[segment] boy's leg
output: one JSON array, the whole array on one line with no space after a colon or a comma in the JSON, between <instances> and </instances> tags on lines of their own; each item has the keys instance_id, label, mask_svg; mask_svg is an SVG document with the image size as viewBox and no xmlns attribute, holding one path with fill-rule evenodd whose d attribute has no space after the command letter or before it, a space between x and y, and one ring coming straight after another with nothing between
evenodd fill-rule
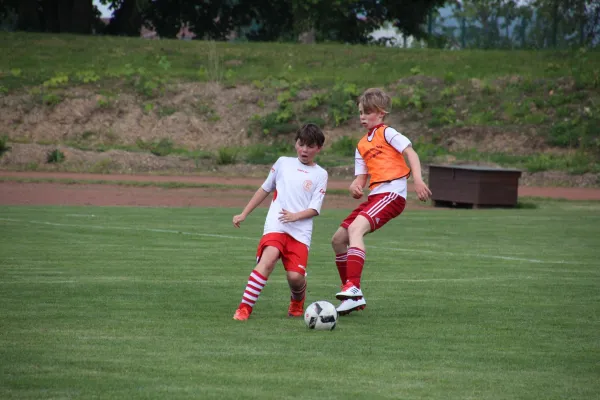
<instances>
[{"instance_id":1,"label":"boy's leg","mask_svg":"<svg viewBox=\"0 0 600 400\"><path fill-rule=\"evenodd\" d=\"M308 247L304 244L296 240L287 234L286 239L281 258L286 272L287 278L291 293L290 302L288 309L288 316L293 317L299 317L303 315L306 292L306 270L308 262Z\"/></svg>"},{"instance_id":2,"label":"boy's leg","mask_svg":"<svg viewBox=\"0 0 600 400\"><path fill-rule=\"evenodd\" d=\"M347 254L349 241L348 234L348 230L343 227L339 227L335 233L332 239L332 247L336 256L335 263L343 286L346 282L347 278Z\"/></svg>"},{"instance_id":3,"label":"boy's leg","mask_svg":"<svg viewBox=\"0 0 600 400\"><path fill-rule=\"evenodd\" d=\"M347 264L347 280L343 287L341 292L336 295L337 299L357 298L362 297L362 292L360 289L360 282L365 260L365 247L363 237L371 230L371 226L368 220L360 214L348 228L349 241L350 245L348 249Z\"/></svg>"},{"instance_id":4,"label":"boy's leg","mask_svg":"<svg viewBox=\"0 0 600 400\"><path fill-rule=\"evenodd\" d=\"M349 240L348 227L353 223L356 218L370 202L367 198L367 201L363 202L348 215L342 222L332 238L332 247L336 257L335 261L342 284L342 288L347 283L347 270L348 252Z\"/></svg>"},{"instance_id":5,"label":"boy's leg","mask_svg":"<svg viewBox=\"0 0 600 400\"><path fill-rule=\"evenodd\" d=\"M279 250L276 247L268 246L264 248L256 266L250 275L240 304L233 318L237 320L244 320L248 319L259 296L266 284L268 279L276 264L276 263L280 256Z\"/></svg>"},{"instance_id":6,"label":"boy's leg","mask_svg":"<svg viewBox=\"0 0 600 400\"><path fill-rule=\"evenodd\" d=\"M291 294L290 304L288 310L288 316L293 317L303 316L305 298L306 296L306 282L305 275L294 271L286 271L288 282L290 288Z\"/></svg>"},{"instance_id":7,"label":"boy's leg","mask_svg":"<svg viewBox=\"0 0 600 400\"><path fill-rule=\"evenodd\" d=\"M288 283L290 288L291 294L291 299L298 301L305 299L306 287L306 280L304 275L297 272L291 271L286 271Z\"/></svg>"},{"instance_id":8,"label":"boy's leg","mask_svg":"<svg viewBox=\"0 0 600 400\"><path fill-rule=\"evenodd\" d=\"M358 310L363 310L366 306L366 302L360 287L360 282L365 260L365 249L363 237L370 231L370 224L367 219L359 214L348 228L349 245L347 256L347 281L342 287L342 291L335 296L343 302L336 307L339 315L346 315Z\"/></svg>"},{"instance_id":9,"label":"boy's leg","mask_svg":"<svg viewBox=\"0 0 600 400\"><path fill-rule=\"evenodd\" d=\"M347 283L336 296L339 299L345 300L338 308L338 312L343 315L357 309L361 309L365 307L364 297L360 288L360 282L366 256L364 237L367 233L372 232L379 229L392 219L401 214L404 209L406 202L404 198L395 193L384 193L369 197L368 204L361 210L359 215L355 219L348 227L349 241L347 271Z\"/></svg>"}]
</instances>

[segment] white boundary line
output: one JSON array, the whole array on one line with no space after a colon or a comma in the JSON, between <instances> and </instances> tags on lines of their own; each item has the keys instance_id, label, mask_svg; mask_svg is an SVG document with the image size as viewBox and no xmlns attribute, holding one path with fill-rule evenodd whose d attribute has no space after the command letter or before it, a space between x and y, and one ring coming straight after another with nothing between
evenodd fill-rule
<instances>
[{"instance_id":1,"label":"white boundary line","mask_svg":"<svg viewBox=\"0 0 600 400\"><path fill-rule=\"evenodd\" d=\"M411 249L387 247L383 247L370 245L369 247L385 250L401 252L407 252L427 254L454 256L495 259L511 261L519 261L533 263L556 264L585 264L585 263L560 260L542 260L507 256L467 253L455 253L443 251L438 251L418 249Z\"/></svg>"},{"instance_id":2,"label":"white boundary line","mask_svg":"<svg viewBox=\"0 0 600 400\"><path fill-rule=\"evenodd\" d=\"M5 218L0 218L0 221L4 221L26 223L42 225L83 228L87 228L105 230L116 230L137 231L142 232L144 231L160 233L167 233L187 235L195 236L237 239L254 240L258 242L256 238L252 238L236 236L213 234L196 233L183 231L162 229L146 228L124 227L112 226L90 225L67 224L33 220L29 221L20 220Z\"/></svg>"},{"instance_id":3,"label":"white boundary line","mask_svg":"<svg viewBox=\"0 0 600 400\"><path fill-rule=\"evenodd\" d=\"M192 236L221 238L230 239L259 241L255 238L229 235L198 233L165 229L125 227L114 226L92 225L66 224L32 220L28 221L8 218L0 218L0 221L14 222L54 226L108 230L117 230L161 233L178 234ZM512 261L547 264L563 264L586 265L589 263L560 260L545 260L495 255L464 253L455 253L451 252L391 247L385 247L370 245L370 248L380 249L389 251L415 253L461 257L466 257Z\"/></svg>"},{"instance_id":4,"label":"white boundary line","mask_svg":"<svg viewBox=\"0 0 600 400\"><path fill-rule=\"evenodd\" d=\"M116 277L110 277L90 278L86 277L74 279L58 280L35 280L29 279L5 281L0 281L2 285L15 284L86 284L91 283L98 284L105 283L109 284L120 283L133 283L148 284L159 283L182 284L222 284L225 282L232 282L235 280L225 281L221 279L191 279L187 280L175 279L146 279L134 277L126 277L118 276ZM523 277L517 276L500 276L496 277L482 277L460 278L442 278L420 279L399 279L369 280L369 282L389 282L412 283L452 282L494 281L506 281L511 280L534 279L528 276ZM330 283L311 282L311 286L326 287L332 287ZM282 278L270 278L268 282L283 283L287 283L287 280ZM236 277L235 281L239 281Z\"/></svg>"}]
</instances>

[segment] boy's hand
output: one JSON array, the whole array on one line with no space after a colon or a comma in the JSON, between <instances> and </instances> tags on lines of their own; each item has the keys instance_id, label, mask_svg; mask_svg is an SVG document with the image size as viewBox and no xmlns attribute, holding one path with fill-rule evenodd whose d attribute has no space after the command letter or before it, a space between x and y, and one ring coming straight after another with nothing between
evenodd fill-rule
<instances>
[{"instance_id":1,"label":"boy's hand","mask_svg":"<svg viewBox=\"0 0 600 400\"><path fill-rule=\"evenodd\" d=\"M363 188L360 184L354 183L352 185L351 183L349 190L353 198L358 199L360 199L363 195Z\"/></svg>"},{"instance_id":2,"label":"boy's hand","mask_svg":"<svg viewBox=\"0 0 600 400\"><path fill-rule=\"evenodd\" d=\"M235 215L233 218L233 225L238 228L240 228L240 223L244 221L245 220L245 216L242 214L238 215Z\"/></svg>"},{"instance_id":3,"label":"boy's hand","mask_svg":"<svg viewBox=\"0 0 600 400\"><path fill-rule=\"evenodd\" d=\"M281 213L280 211L279 221L283 223L293 222L298 220L297 214L293 213L290 212L284 209L282 209Z\"/></svg>"},{"instance_id":4,"label":"boy's hand","mask_svg":"<svg viewBox=\"0 0 600 400\"><path fill-rule=\"evenodd\" d=\"M414 185L415 192L416 192L419 199L419 200L424 201L428 200L432 193L431 191L424 182L420 181L416 181Z\"/></svg>"}]
</instances>

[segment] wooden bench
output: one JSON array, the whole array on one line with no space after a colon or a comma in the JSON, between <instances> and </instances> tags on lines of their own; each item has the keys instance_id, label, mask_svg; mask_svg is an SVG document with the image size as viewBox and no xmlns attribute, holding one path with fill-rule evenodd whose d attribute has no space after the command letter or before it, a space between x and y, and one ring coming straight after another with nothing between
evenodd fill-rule
<instances>
[{"instance_id":1,"label":"wooden bench","mask_svg":"<svg viewBox=\"0 0 600 400\"><path fill-rule=\"evenodd\" d=\"M494 168L471 165L429 165L429 187L433 193L432 198L435 207L466 207L471 208L494 207L516 207L518 200L518 184L522 171L515 169L508 169Z\"/></svg>"}]
</instances>

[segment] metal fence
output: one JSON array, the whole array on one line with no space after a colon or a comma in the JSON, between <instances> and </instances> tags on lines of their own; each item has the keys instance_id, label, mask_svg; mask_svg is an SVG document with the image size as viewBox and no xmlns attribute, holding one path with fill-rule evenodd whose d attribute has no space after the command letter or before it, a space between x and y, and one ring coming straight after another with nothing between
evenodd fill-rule
<instances>
[{"instance_id":1,"label":"metal fence","mask_svg":"<svg viewBox=\"0 0 600 400\"><path fill-rule=\"evenodd\" d=\"M548 8L521 7L517 9L479 9L469 12L457 4L439 9L430 13L427 22L428 40L427 47L455 48L508 49L512 48L533 49L589 47L600 48L600 22L598 16L598 6L590 7L580 13Z\"/></svg>"}]
</instances>

